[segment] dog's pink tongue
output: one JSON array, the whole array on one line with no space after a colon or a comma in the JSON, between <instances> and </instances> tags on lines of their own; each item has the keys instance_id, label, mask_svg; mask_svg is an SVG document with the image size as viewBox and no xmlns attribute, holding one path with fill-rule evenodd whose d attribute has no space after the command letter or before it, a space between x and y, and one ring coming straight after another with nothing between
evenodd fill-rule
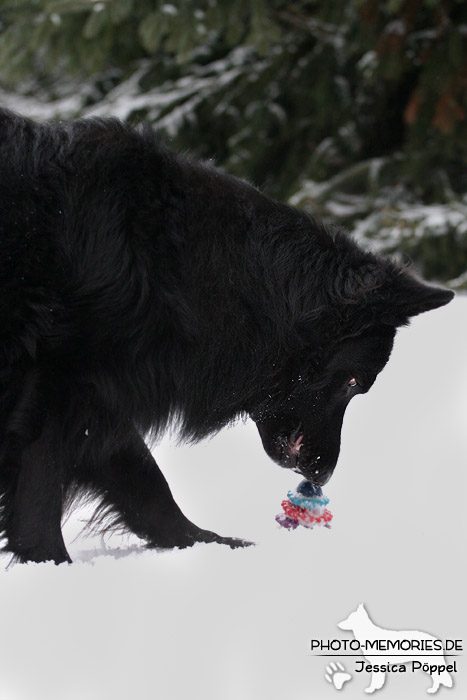
<instances>
[{"instance_id":1,"label":"dog's pink tongue","mask_svg":"<svg viewBox=\"0 0 467 700\"><path fill-rule=\"evenodd\" d=\"M295 442L290 444L290 449L292 453L298 455L301 447L302 445L303 438L303 434L299 436Z\"/></svg>"}]
</instances>

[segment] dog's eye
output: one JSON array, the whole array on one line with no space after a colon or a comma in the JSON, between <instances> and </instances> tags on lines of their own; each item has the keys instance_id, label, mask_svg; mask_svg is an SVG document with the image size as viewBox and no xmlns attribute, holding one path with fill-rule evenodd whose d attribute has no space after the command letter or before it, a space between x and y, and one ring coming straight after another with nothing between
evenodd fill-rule
<instances>
[{"instance_id":1,"label":"dog's eye","mask_svg":"<svg viewBox=\"0 0 467 700\"><path fill-rule=\"evenodd\" d=\"M357 386L358 386L358 382L353 376L348 382L348 387L353 388Z\"/></svg>"}]
</instances>

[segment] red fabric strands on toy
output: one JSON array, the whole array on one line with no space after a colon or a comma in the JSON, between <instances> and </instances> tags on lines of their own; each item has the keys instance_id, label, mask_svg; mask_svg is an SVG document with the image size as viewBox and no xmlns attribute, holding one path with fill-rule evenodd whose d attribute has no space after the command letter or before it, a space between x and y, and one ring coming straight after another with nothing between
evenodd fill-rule
<instances>
[{"instance_id":1,"label":"red fabric strands on toy","mask_svg":"<svg viewBox=\"0 0 467 700\"><path fill-rule=\"evenodd\" d=\"M281 505L284 512L276 516L276 520L281 527L291 530L301 525L310 529L317 525L322 525L329 528L333 515L326 507L328 499L323 496L322 489L307 481L303 481L295 491L288 493L289 498L283 500Z\"/></svg>"}]
</instances>

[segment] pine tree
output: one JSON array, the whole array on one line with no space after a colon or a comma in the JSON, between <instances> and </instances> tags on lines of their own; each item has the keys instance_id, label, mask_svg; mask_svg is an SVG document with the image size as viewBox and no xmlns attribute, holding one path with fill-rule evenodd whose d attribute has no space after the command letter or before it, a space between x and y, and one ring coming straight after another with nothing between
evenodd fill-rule
<instances>
[{"instance_id":1,"label":"pine tree","mask_svg":"<svg viewBox=\"0 0 467 700\"><path fill-rule=\"evenodd\" d=\"M465 209L467 138L467 80L466 63L467 4L462 0L341 0L328 3L315 0L177 0L0 0L0 84L5 89L4 103L12 91L49 103L52 116L77 116L81 114L113 114L132 121L149 120L179 148L188 148L198 156L213 158L228 171L257 183L275 196L306 205L325 218L342 221L370 239L379 247L411 255L429 275L447 280L465 271L467 256ZM444 228L433 230L433 203L444 212ZM426 204L420 219L414 220L408 212L413 201Z\"/></svg>"}]
</instances>

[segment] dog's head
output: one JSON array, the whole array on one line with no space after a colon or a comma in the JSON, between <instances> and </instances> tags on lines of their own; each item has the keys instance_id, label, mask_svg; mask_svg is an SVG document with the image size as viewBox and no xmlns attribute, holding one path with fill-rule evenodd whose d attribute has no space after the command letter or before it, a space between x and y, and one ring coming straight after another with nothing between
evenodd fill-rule
<instances>
[{"instance_id":1,"label":"dog's head","mask_svg":"<svg viewBox=\"0 0 467 700\"><path fill-rule=\"evenodd\" d=\"M354 396L368 391L389 359L397 327L408 323L410 317L448 303L454 297L452 292L427 285L413 276L389 263L373 257L367 264L352 270L351 261L341 281L341 288L327 296L328 307L322 305L320 315L307 325L311 342L305 344L293 358L289 357L267 399L249 414L256 423L266 452L279 465L299 473L313 483L322 486L331 478L339 455L341 430L345 411L350 401Z\"/></svg>"},{"instance_id":2,"label":"dog's head","mask_svg":"<svg viewBox=\"0 0 467 700\"><path fill-rule=\"evenodd\" d=\"M324 367L307 367L306 363L296 369L296 376L290 379L289 389L285 396L277 396L276 401L259 415L253 414L266 452L278 464L301 474L314 484L323 485L330 479L339 456L341 428L346 407L355 395L367 392L388 360L393 344L395 329L381 324L370 329L358 337L346 339L336 344Z\"/></svg>"}]
</instances>

